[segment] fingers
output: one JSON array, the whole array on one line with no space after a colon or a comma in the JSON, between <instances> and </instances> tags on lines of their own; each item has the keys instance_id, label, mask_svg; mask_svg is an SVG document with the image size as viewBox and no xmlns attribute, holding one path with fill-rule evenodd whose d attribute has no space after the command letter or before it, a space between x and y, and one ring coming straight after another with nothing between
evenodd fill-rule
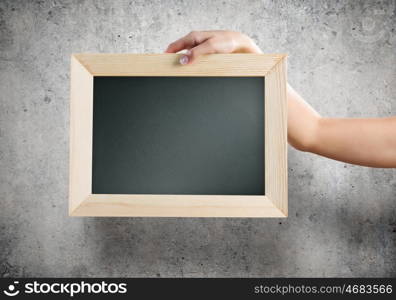
<instances>
[{"instance_id":1,"label":"fingers","mask_svg":"<svg viewBox=\"0 0 396 300\"><path fill-rule=\"evenodd\" d=\"M192 38L188 36L186 36L170 44L165 51L165 53L176 53L180 51L185 49L189 49L194 46L194 40L190 39Z\"/></svg>"},{"instance_id":2,"label":"fingers","mask_svg":"<svg viewBox=\"0 0 396 300\"><path fill-rule=\"evenodd\" d=\"M165 51L167 53L176 53L182 50L189 49L190 49L201 43L207 39L211 36L211 32L206 32L192 31L192 32L174 42L169 45Z\"/></svg>"},{"instance_id":3,"label":"fingers","mask_svg":"<svg viewBox=\"0 0 396 300\"><path fill-rule=\"evenodd\" d=\"M216 53L216 50L215 45L211 39L209 39L191 49L184 55L180 58L180 63L184 65L187 64L193 63L198 57L205 54L209 54Z\"/></svg>"}]
</instances>

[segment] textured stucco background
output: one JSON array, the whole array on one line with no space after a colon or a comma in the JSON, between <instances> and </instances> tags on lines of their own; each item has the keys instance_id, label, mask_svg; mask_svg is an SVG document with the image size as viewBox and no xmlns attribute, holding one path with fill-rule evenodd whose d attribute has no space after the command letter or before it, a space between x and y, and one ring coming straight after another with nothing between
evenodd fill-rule
<instances>
[{"instance_id":1,"label":"textured stucco background","mask_svg":"<svg viewBox=\"0 0 396 300\"><path fill-rule=\"evenodd\" d=\"M253 37L265 52L284 52L289 54L289 81L322 115L340 117L385 116L396 115L396 1L390 1L214 1L8 1L0 0L0 276L148 276L152 277L183 276L396 276L396 171L391 169L375 169L353 166L289 149L289 219L279 219L68 218L68 178L69 74L70 54L74 52L116 52L155 53L163 51L168 43L194 29L229 29L242 31Z\"/></svg>"}]
</instances>

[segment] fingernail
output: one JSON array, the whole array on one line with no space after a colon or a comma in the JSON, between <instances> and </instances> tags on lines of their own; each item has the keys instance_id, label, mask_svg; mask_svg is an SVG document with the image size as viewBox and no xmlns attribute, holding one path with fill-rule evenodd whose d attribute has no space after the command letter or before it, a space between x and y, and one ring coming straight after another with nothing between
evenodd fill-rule
<instances>
[{"instance_id":1,"label":"fingernail","mask_svg":"<svg viewBox=\"0 0 396 300\"><path fill-rule=\"evenodd\" d=\"M189 59L188 56L185 55L181 57L179 61L180 63L180 64L184 65L188 63Z\"/></svg>"}]
</instances>

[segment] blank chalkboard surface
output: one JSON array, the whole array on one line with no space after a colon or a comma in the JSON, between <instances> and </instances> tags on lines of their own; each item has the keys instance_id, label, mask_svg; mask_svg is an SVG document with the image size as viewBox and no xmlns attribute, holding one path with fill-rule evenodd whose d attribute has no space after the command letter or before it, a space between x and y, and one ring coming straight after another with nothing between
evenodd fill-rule
<instances>
[{"instance_id":1,"label":"blank chalkboard surface","mask_svg":"<svg viewBox=\"0 0 396 300\"><path fill-rule=\"evenodd\" d=\"M264 77L94 77L92 187L92 194L181 194L204 195L264 195Z\"/></svg>"}]
</instances>

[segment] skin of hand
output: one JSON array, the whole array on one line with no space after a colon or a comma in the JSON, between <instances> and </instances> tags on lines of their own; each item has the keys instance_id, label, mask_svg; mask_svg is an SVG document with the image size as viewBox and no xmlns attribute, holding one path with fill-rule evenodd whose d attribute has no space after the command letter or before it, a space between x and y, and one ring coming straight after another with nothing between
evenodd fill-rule
<instances>
[{"instance_id":1,"label":"skin of hand","mask_svg":"<svg viewBox=\"0 0 396 300\"><path fill-rule=\"evenodd\" d=\"M310 152L333 159L353 164L373 167L392 168L396 167L396 117L361 119L324 118L319 115L289 84L287 90L288 112L288 142L298 150ZM201 55L218 53L262 53L259 47L247 36L238 32L228 31L193 31L169 45L165 53L176 53L183 50L188 50L179 60L182 65L194 64Z\"/></svg>"}]
</instances>

